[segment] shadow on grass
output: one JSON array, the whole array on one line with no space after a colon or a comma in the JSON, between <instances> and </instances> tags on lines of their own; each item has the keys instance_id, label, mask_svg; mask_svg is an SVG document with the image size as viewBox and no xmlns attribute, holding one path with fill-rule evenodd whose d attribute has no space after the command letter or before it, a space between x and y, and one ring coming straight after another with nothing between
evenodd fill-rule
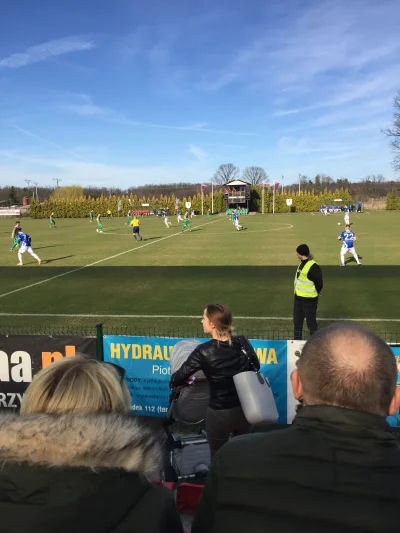
<instances>
[{"instance_id":1,"label":"shadow on grass","mask_svg":"<svg viewBox=\"0 0 400 533\"><path fill-rule=\"evenodd\" d=\"M74 255L70 255L68 256L67 256L51 259L42 260L43 263L41 264L46 264L53 263L53 262L61 260L71 258L76 256Z\"/></svg>"},{"instance_id":2,"label":"shadow on grass","mask_svg":"<svg viewBox=\"0 0 400 533\"><path fill-rule=\"evenodd\" d=\"M248 266L244 265L226 266L110 266L100 265L86 268L82 262L68 266L54 266L50 263L64 258L51 259L40 267L32 263L26 268L0 267L0 282L1 324L13 320L13 313L70 313L72 317L86 314L88 318L104 316L105 323L126 320L136 335L186 336L194 337L201 333L200 318L206 304L210 302L226 303L232 309L236 331L245 334L265 335L272 329L280 331L281 338L289 338L292 333L293 283L296 266ZM361 269L351 262L346 269L336 266L322 266L325 284L319 300L317 317L321 327L328 325L331 319L373 319L367 325L383 336L385 331L398 337L384 337L391 342L400 341L400 328L398 306L400 299L400 266L365 266ZM73 320L80 324L84 318L59 317L60 324ZM46 324L47 317L36 319ZM187 324L194 324L193 329L185 329ZM25 323L29 324L31 320L28 316Z\"/></svg>"},{"instance_id":3,"label":"shadow on grass","mask_svg":"<svg viewBox=\"0 0 400 533\"><path fill-rule=\"evenodd\" d=\"M356 260L352 255L351 257L346 259L345 261L345 265L348 265L349 263L353 263L357 264ZM363 260L363 256L359 255L358 256L358 257L360 261Z\"/></svg>"},{"instance_id":4,"label":"shadow on grass","mask_svg":"<svg viewBox=\"0 0 400 533\"><path fill-rule=\"evenodd\" d=\"M51 245L47 246L44 246L36 248L35 246L35 250L41 250L49 248L52 248L60 246L61 245Z\"/></svg>"}]
</instances>

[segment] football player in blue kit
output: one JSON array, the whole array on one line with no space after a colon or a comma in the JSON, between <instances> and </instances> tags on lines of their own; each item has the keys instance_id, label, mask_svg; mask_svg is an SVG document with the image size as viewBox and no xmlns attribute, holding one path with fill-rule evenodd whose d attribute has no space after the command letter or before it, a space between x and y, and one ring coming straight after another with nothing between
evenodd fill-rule
<instances>
[{"instance_id":1,"label":"football player in blue kit","mask_svg":"<svg viewBox=\"0 0 400 533\"><path fill-rule=\"evenodd\" d=\"M341 267L345 266L344 258L348 251L351 253L355 259L358 265L361 265L358 256L354 247L354 242L356 239L355 233L351 229L349 224L347 224L344 231L339 235L338 240L342 240L342 246L340 254L341 260Z\"/></svg>"},{"instance_id":2,"label":"football player in blue kit","mask_svg":"<svg viewBox=\"0 0 400 533\"><path fill-rule=\"evenodd\" d=\"M23 266L22 257L23 253L27 252L37 260L39 265L41 264L41 260L34 252L31 246L31 237L27 234L22 232L22 228L19 228L18 235L18 243L20 247L18 251L18 257L19 261L18 266Z\"/></svg>"},{"instance_id":3,"label":"football player in blue kit","mask_svg":"<svg viewBox=\"0 0 400 533\"><path fill-rule=\"evenodd\" d=\"M242 230L243 228L243 226L239 224L239 218L237 213L236 210L235 210L233 214L233 223L235 227L239 232L241 228Z\"/></svg>"}]
</instances>

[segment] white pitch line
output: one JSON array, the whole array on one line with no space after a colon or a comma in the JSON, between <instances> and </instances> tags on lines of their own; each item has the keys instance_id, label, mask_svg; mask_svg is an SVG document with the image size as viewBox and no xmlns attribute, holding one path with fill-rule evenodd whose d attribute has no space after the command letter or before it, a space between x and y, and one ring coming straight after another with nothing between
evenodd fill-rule
<instances>
[{"instance_id":1,"label":"white pitch line","mask_svg":"<svg viewBox=\"0 0 400 533\"><path fill-rule=\"evenodd\" d=\"M279 231L284 230L291 229L295 226L293 224L283 223L275 223L280 225L281 227L274 228L270 229L260 230L247 230L245 227L245 234L251 233L270 232L275 231ZM114 236L127 237L131 238L132 234L128 233L119 234L110 232L109 231L105 232L103 230L103 234ZM228 237L232 235L236 235L236 232L227 233L225 232L207 232L206 236L211 235L224 235ZM194 226L195 228L200 226Z\"/></svg>"},{"instance_id":2,"label":"white pitch line","mask_svg":"<svg viewBox=\"0 0 400 533\"><path fill-rule=\"evenodd\" d=\"M0 298L3 298L12 294L43 284L47 282L79 271L126 254L135 251L142 249L145 247L150 246L164 240L180 235L183 232L180 230L179 232L174 234L159 238L159 239L125 251L103 259L94 262L71 270L32 284L10 291L6 293L0 294ZM205 223L194 227L193 229L218 222L223 219L219 219L214 221Z\"/></svg>"},{"instance_id":3,"label":"white pitch line","mask_svg":"<svg viewBox=\"0 0 400 533\"><path fill-rule=\"evenodd\" d=\"M58 317L81 318L180 318L201 319L201 315L159 315L129 314L65 314L67 313L59 314L53 313L49 314L11 313L0 313L0 316L27 317ZM400 322L400 319L368 318L349 318L345 317L339 318L319 318L318 316L317 321L343 321L366 322ZM234 316L235 320L275 320L284 321L293 320L293 316L284 317L268 316L264 317L250 316Z\"/></svg>"}]
</instances>

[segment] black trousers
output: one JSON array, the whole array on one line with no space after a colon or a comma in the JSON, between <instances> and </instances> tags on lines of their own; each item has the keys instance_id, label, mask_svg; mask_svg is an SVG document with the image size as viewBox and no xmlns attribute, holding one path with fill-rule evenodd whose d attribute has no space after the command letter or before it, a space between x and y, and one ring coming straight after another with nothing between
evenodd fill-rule
<instances>
[{"instance_id":1,"label":"black trousers","mask_svg":"<svg viewBox=\"0 0 400 533\"><path fill-rule=\"evenodd\" d=\"M306 319L307 326L311 335L317 331L318 331L318 325L316 319L316 315L318 303L318 298L302 299L296 299L295 297L294 302L293 314L294 332L294 340L302 340L302 334L304 319Z\"/></svg>"},{"instance_id":2,"label":"black trousers","mask_svg":"<svg viewBox=\"0 0 400 533\"><path fill-rule=\"evenodd\" d=\"M219 410L212 409L208 406L206 418L206 431L211 453L212 458L222 446L228 441L230 437L241 435L248 433L250 429L250 425L245 418L242 408L240 406L229 409Z\"/></svg>"}]
</instances>

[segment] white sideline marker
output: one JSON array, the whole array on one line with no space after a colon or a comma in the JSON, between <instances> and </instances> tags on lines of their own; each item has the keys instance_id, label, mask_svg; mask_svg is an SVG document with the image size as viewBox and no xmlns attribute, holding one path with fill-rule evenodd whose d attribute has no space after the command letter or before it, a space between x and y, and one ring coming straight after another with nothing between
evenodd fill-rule
<instances>
[{"instance_id":1,"label":"white sideline marker","mask_svg":"<svg viewBox=\"0 0 400 533\"><path fill-rule=\"evenodd\" d=\"M44 280L39 281L24 287L22 287L6 293L0 294L0 299L10 295L45 283L52 280L62 277L87 268L94 266L101 263L143 248L157 243L164 240L180 235L183 232L180 230L179 232L174 234L163 237L153 241L134 248L94 262L84 266L78 267L64 273L56 275ZM194 227L193 229L218 222L225 219L221 218L221 219L210 222L205 223ZM24 316L30 316L29 314Z\"/></svg>"},{"instance_id":2,"label":"white sideline marker","mask_svg":"<svg viewBox=\"0 0 400 533\"><path fill-rule=\"evenodd\" d=\"M31 317L59 317L82 318L180 318L201 319L201 315L155 315L133 314L95 314L91 313L87 314L56 314L54 313L48 314L14 313L0 313L0 316ZM341 321L364 322L400 322L400 319L368 318L349 318L345 317L339 318L318 318L318 321ZM267 316L263 317L249 316L234 316L235 320L267 320L290 321L294 320L292 316L285 317Z\"/></svg>"}]
</instances>

